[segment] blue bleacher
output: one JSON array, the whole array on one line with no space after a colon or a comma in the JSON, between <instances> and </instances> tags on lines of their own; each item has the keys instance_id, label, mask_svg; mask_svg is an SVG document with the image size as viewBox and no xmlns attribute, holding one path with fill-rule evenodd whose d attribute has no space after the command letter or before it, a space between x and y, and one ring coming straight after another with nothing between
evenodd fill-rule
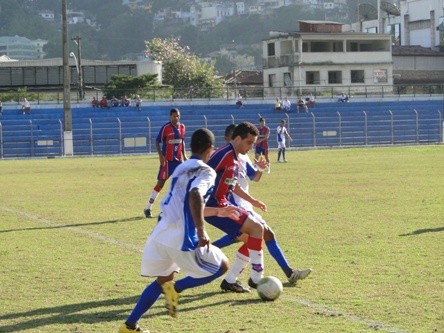
<instances>
[{"instance_id":1,"label":"blue bleacher","mask_svg":"<svg viewBox=\"0 0 444 333\"><path fill-rule=\"evenodd\" d=\"M288 121L287 126L292 137L291 147L317 147L398 144L435 143L442 141L443 104L441 100L427 100L425 101L389 101L337 103L319 103L307 113L297 113L294 105L290 113L277 112L273 110L273 103L247 104L240 109L230 104L179 104L145 106L139 111L134 107L121 107L105 109L86 107L72 108L72 124L74 155L148 153L156 151L154 143L160 127L169 120L169 110L173 107L181 109L181 119L187 127L187 142L195 129L206 126L215 133L217 146L222 145L225 126L233 122L250 121L257 124L260 116L265 117L272 134L270 142L274 141L274 131L282 118ZM19 110L5 110L0 117L1 158L63 155L63 125L64 117L63 108L40 108L32 110L31 115L22 115Z\"/></svg>"}]
</instances>

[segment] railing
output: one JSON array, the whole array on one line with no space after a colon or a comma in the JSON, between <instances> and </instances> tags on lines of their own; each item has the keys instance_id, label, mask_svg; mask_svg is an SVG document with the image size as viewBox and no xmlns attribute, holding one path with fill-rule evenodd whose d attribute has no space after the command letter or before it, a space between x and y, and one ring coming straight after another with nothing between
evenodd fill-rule
<instances>
[{"instance_id":1,"label":"railing","mask_svg":"<svg viewBox=\"0 0 444 333\"><path fill-rule=\"evenodd\" d=\"M354 113L336 112L329 115L324 114L316 115L312 112L303 115L295 114L285 114L288 129L293 139L288 148L332 147L410 144L426 144L443 143L443 111L419 111L418 110L373 112L369 110ZM155 151L153 133L157 134L160 126L153 126L149 117L135 120L118 117L103 119L86 119L82 122L77 122L73 128L73 139L74 155L98 155L143 154ZM29 120L6 122L0 122L0 158L63 156L63 132L61 120L56 119L40 124L36 121ZM217 146L223 144L223 134L225 127L230 121L218 119L213 114L201 116L187 122L187 141L193 131L200 127L207 127L215 133ZM231 123L240 122L232 114ZM270 137L270 148L274 147L273 136ZM267 121L279 121L268 117ZM257 120L255 115L250 121ZM275 116L282 118L282 114Z\"/></svg>"},{"instance_id":2,"label":"railing","mask_svg":"<svg viewBox=\"0 0 444 333\"><path fill-rule=\"evenodd\" d=\"M400 85L369 85L359 84L347 86L328 84L317 82L317 84L309 85L294 85L270 87L235 85L218 89L191 87L187 89L176 89L168 87L156 89L148 89L138 92L144 102L187 100L191 101L198 100L234 100L239 93L246 99L264 99L289 97L295 99L299 96L305 96L311 93L318 99L336 100L342 92L353 98L376 98L426 97L435 96L444 99L444 84ZM22 99L26 97L30 101L32 106L42 104L54 104L59 105L63 104L63 91L21 92L0 92L0 101L3 101L4 107L20 109ZM85 99L79 101L77 91L71 92L71 103L89 103L93 97L100 100L106 91L99 89L85 89ZM127 93L122 91L122 95Z\"/></svg>"}]
</instances>

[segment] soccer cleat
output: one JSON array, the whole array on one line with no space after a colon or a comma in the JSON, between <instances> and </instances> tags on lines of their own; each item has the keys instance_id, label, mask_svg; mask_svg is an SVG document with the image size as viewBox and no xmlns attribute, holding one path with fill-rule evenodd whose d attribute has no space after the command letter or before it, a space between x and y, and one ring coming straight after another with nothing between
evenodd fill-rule
<instances>
[{"instance_id":1,"label":"soccer cleat","mask_svg":"<svg viewBox=\"0 0 444 333\"><path fill-rule=\"evenodd\" d=\"M136 326L134 329L129 328L125 323L119 328L119 329L118 333L127 333L136 332L147 333L151 333L147 330L145 330L141 328L137 325Z\"/></svg>"},{"instance_id":2,"label":"soccer cleat","mask_svg":"<svg viewBox=\"0 0 444 333\"><path fill-rule=\"evenodd\" d=\"M153 217L151 213L150 209L144 209L144 214L146 218L151 218Z\"/></svg>"},{"instance_id":3,"label":"soccer cleat","mask_svg":"<svg viewBox=\"0 0 444 333\"><path fill-rule=\"evenodd\" d=\"M291 274L289 278L288 276L288 281L291 283L295 283L299 280L305 279L312 271L312 269L308 268L310 269L300 270L294 269Z\"/></svg>"},{"instance_id":4,"label":"soccer cleat","mask_svg":"<svg viewBox=\"0 0 444 333\"><path fill-rule=\"evenodd\" d=\"M220 287L223 291L229 291L237 293L247 293L251 292L249 288L244 287L237 279L235 283L230 283L228 282L224 279L221 284Z\"/></svg>"},{"instance_id":5,"label":"soccer cleat","mask_svg":"<svg viewBox=\"0 0 444 333\"><path fill-rule=\"evenodd\" d=\"M256 289L257 289L257 283L254 282L251 277L250 277L248 281L248 284L251 288Z\"/></svg>"},{"instance_id":6,"label":"soccer cleat","mask_svg":"<svg viewBox=\"0 0 444 333\"><path fill-rule=\"evenodd\" d=\"M176 291L175 286L173 281L169 281L163 284L162 283L162 288L165 298L165 305L167 309L170 316L175 318L177 315L177 311L179 298L180 296L178 292Z\"/></svg>"}]
</instances>

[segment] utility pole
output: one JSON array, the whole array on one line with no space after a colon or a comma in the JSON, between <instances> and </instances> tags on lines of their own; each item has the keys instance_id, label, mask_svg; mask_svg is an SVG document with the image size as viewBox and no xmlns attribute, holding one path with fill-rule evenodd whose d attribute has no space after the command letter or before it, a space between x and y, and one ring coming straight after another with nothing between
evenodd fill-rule
<instances>
[{"instance_id":1,"label":"utility pole","mask_svg":"<svg viewBox=\"0 0 444 333\"><path fill-rule=\"evenodd\" d=\"M77 59L78 79L79 99L79 100L83 100L84 98L84 92L83 75L81 63L81 37L79 36L75 36L70 39L73 40L77 46Z\"/></svg>"},{"instance_id":2,"label":"utility pole","mask_svg":"<svg viewBox=\"0 0 444 333\"><path fill-rule=\"evenodd\" d=\"M72 120L71 102L70 95L70 79L69 56L68 40L67 17L67 0L62 0L62 25L63 63L63 95L64 117L64 156L73 156Z\"/></svg>"}]
</instances>

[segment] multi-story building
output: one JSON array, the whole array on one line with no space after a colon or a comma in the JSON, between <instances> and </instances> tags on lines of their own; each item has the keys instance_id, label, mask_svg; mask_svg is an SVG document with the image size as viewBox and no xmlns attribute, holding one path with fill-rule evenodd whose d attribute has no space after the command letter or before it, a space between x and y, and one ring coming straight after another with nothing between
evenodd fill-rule
<instances>
[{"instance_id":1,"label":"multi-story building","mask_svg":"<svg viewBox=\"0 0 444 333\"><path fill-rule=\"evenodd\" d=\"M374 34L351 32L341 32L342 24L336 22L314 21L300 21L300 32L270 32L270 37L263 41L263 63L264 87L286 87L290 89L306 87L313 89L317 87L341 87L348 86L363 87L367 85L393 85L392 69L391 34ZM273 94L273 89L268 90Z\"/></svg>"},{"instance_id":2,"label":"multi-story building","mask_svg":"<svg viewBox=\"0 0 444 333\"><path fill-rule=\"evenodd\" d=\"M41 39L32 41L28 38L17 36L11 37L8 36L4 37L0 37L0 55L6 55L12 59L21 60L30 60L41 59L44 55L43 51L43 46L48 41L40 40Z\"/></svg>"}]
</instances>

